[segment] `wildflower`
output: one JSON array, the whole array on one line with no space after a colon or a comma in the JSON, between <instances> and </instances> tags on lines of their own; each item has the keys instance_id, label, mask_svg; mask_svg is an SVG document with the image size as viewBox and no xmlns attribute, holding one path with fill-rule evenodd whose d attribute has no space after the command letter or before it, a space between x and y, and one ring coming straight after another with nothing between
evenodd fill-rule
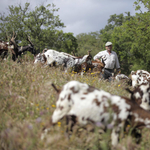
<instances>
[{"instance_id":1,"label":"wildflower","mask_svg":"<svg viewBox=\"0 0 150 150\"><path fill-rule=\"evenodd\" d=\"M74 75L75 74L70 75L73 77Z\"/></svg>"},{"instance_id":2,"label":"wildflower","mask_svg":"<svg viewBox=\"0 0 150 150\"><path fill-rule=\"evenodd\" d=\"M33 128L32 124L29 124L28 127L29 129L33 129Z\"/></svg>"},{"instance_id":3,"label":"wildflower","mask_svg":"<svg viewBox=\"0 0 150 150\"><path fill-rule=\"evenodd\" d=\"M38 114L43 115L45 113L42 111Z\"/></svg>"},{"instance_id":4,"label":"wildflower","mask_svg":"<svg viewBox=\"0 0 150 150\"><path fill-rule=\"evenodd\" d=\"M45 125L44 122L41 122L41 126L44 126Z\"/></svg>"},{"instance_id":5,"label":"wildflower","mask_svg":"<svg viewBox=\"0 0 150 150\"><path fill-rule=\"evenodd\" d=\"M48 110L50 108L47 107L46 109ZM52 105L52 107L53 107L53 106Z\"/></svg>"},{"instance_id":6,"label":"wildflower","mask_svg":"<svg viewBox=\"0 0 150 150\"><path fill-rule=\"evenodd\" d=\"M33 106L35 104L31 102L30 104Z\"/></svg>"},{"instance_id":7,"label":"wildflower","mask_svg":"<svg viewBox=\"0 0 150 150\"><path fill-rule=\"evenodd\" d=\"M120 87L120 85L117 86Z\"/></svg>"},{"instance_id":8,"label":"wildflower","mask_svg":"<svg viewBox=\"0 0 150 150\"><path fill-rule=\"evenodd\" d=\"M36 109L39 110L39 108Z\"/></svg>"},{"instance_id":9,"label":"wildflower","mask_svg":"<svg viewBox=\"0 0 150 150\"><path fill-rule=\"evenodd\" d=\"M92 73L90 74L94 74L96 73Z\"/></svg>"},{"instance_id":10,"label":"wildflower","mask_svg":"<svg viewBox=\"0 0 150 150\"><path fill-rule=\"evenodd\" d=\"M102 127L102 123L101 122L97 122L96 125L98 127Z\"/></svg>"},{"instance_id":11,"label":"wildflower","mask_svg":"<svg viewBox=\"0 0 150 150\"><path fill-rule=\"evenodd\" d=\"M108 124L107 127L108 129L112 129L113 127L113 125L112 124Z\"/></svg>"},{"instance_id":12,"label":"wildflower","mask_svg":"<svg viewBox=\"0 0 150 150\"><path fill-rule=\"evenodd\" d=\"M60 128L61 126L61 122L58 122L57 124Z\"/></svg>"},{"instance_id":13,"label":"wildflower","mask_svg":"<svg viewBox=\"0 0 150 150\"><path fill-rule=\"evenodd\" d=\"M55 108L56 107L53 103L52 107Z\"/></svg>"},{"instance_id":14,"label":"wildflower","mask_svg":"<svg viewBox=\"0 0 150 150\"><path fill-rule=\"evenodd\" d=\"M40 123L42 120L39 116L36 120L37 123Z\"/></svg>"}]
</instances>

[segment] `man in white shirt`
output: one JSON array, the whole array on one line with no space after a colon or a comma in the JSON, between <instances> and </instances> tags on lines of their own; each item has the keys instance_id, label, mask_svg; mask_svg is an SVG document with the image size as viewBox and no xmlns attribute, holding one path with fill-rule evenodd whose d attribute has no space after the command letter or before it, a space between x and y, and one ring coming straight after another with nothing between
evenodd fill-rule
<instances>
[{"instance_id":1,"label":"man in white shirt","mask_svg":"<svg viewBox=\"0 0 150 150\"><path fill-rule=\"evenodd\" d=\"M105 63L104 74L102 74L103 78L104 79L108 79L108 80L110 79L111 81L111 78L114 73L114 69L116 68L118 73L120 70L120 66L117 54L115 53L117 52L112 51L112 43L110 42L108 42L105 44L106 50L100 52L94 56L94 60L98 61L96 62L100 62L100 61L99 59L103 56L107 57L106 58Z\"/></svg>"}]
</instances>

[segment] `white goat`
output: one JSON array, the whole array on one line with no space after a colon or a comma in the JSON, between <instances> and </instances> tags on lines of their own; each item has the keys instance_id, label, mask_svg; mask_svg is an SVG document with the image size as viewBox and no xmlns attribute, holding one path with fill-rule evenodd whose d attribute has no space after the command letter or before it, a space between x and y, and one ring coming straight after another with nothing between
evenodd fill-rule
<instances>
[{"instance_id":1,"label":"white goat","mask_svg":"<svg viewBox=\"0 0 150 150\"><path fill-rule=\"evenodd\" d=\"M48 50L42 54L41 55L41 60L46 60L45 61L45 62L47 65L51 65L54 61L55 62L59 65L64 65L64 66L66 69L67 72L67 69L74 66L78 64L81 64L87 61L92 59L92 58L90 54L86 55L85 55L82 57L76 57L69 54L62 52L60 52L53 50L50 49ZM35 59L34 63L38 63L36 62L40 61L40 59L36 58L38 59Z\"/></svg>"},{"instance_id":2,"label":"white goat","mask_svg":"<svg viewBox=\"0 0 150 150\"><path fill-rule=\"evenodd\" d=\"M59 90L53 85L59 95L56 104L56 108L51 118L51 125L52 125L56 124L59 120L66 116L70 116L69 118L71 119L72 123L71 127L73 127L76 123L77 122L82 126L83 126L89 123L104 125L106 127L111 125L113 127L111 136L112 144L113 146L117 145L121 128L125 129L126 125L130 124L134 129L139 128L144 126L149 128L150 126L150 112L147 111L142 108L133 100L131 100L127 98L111 94L102 90L99 90L84 83L81 83L77 81L71 81L69 82L63 86L62 90Z\"/></svg>"}]
</instances>

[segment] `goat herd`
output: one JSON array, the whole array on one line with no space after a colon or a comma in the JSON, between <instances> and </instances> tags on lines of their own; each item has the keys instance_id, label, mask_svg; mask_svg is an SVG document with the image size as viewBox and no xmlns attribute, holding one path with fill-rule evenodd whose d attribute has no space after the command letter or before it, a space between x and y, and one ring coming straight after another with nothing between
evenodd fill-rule
<instances>
[{"instance_id":1,"label":"goat herd","mask_svg":"<svg viewBox=\"0 0 150 150\"><path fill-rule=\"evenodd\" d=\"M106 132L108 127L112 126L111 141L112 145L115 146L118 144L120 131L122 130L128 132L128 124L132 129L132 135L137 138L141 138L141 134L138 130L145 127L150 129L150 73L143 70L131 71L131 79L133 90L125 89L131 94L130 98L125 97L121 96L113 95L107 92L77 81L71 81L64 85L62 89L58 89L53 83L52 85L58 94L58 99L56 103L56 108L52 115L49 125L44 127L41 139L45 138L45 135L51 126L55 125L58 121L64 117L66 117L67 129L67 133L73 130L74 125L78 124L82 126L85 126L90 123L94 126L103 127ZM39 62L45 65L62 65L67 73L69 68L72 68L75 72L83 74L89 70L101 72L105 65L105 55L101 59L101 63L95 62L97 61L92 61L92 57L89 50L88 54L81 57L77 57L63 52L59 52L51 49L47 50L46 49L42 52L35 56L34 63L35 64ZM11 39L12 45L8 46L8 43L0 42L0 56L3 52L4 55L8 53L9 48L14 56L21 54L25 50L29 49L34 55L34 46L28 37L28 40L31 45L26 47L20 47L16 45L15 40L15 36ZM126 75L122 74L115 77L116 80L125 79L129 79ZM15 50L17 47L17 51Z\"/></svg>"},{"instance_id":2,"label":"goat herd","mask_svg":"<svg viewBox=\"0 0 150 150\"><path fill-rule=\"evenodd\" d=\"M77 57L64 52L60 52L50 49L49 50L45 49L44 48L43 52L36 55L34 60L34 64L37 64L38 62L42 63L42 64L47 66L47 65L51 66L52 65L59 65L63 66L63 70L64 69L66 73L70 67L71 69L71 71L82 75L85 73L87 73L100 74L100 72L103 72L103 67L104 69L105 65L106 56L102 56L101 58L101 62L94 61L92 60L92 56L90 53L90 51L88 51L88 54L81 57ZM128 77L126 75L122 74L119 74L114 77L113 75L113 78L119 81L124 79L130 81Z\"/></svg>"},{"instance_id":3,"label":"goat herd","mask_svg":"<svg viewBox=\"0 0 150 150\"><path fill-rule=\"evenodd\" d=\"M130 94L130 98L125 97L123 96L113 95L107 92L88 85L86 83L82 83L78 81L71 81L65 84L61 90L57 88L53 83L52 85L58 94L58 98L56 104L56 108L53 113L51 118L49 124L44 127L41 139L44 139L47 133L51 128L54 125L62 118L66 117L66 123L67 129L66 131L69 136L69 131L73 131L73 127L77 124L86 128L89 123L93 125L93 126L97 126L104 129L105 132L110 126L112 131L111 134L111 142L113 146L117 146L119 139L120 131L124 131L128 133L132 131L131 133L139 142L141 139L141 132L138 132L145 127L150 129L150 82L149 84L150 77L150 73L143 70L131 71L131 77L133 90L132 91L128 88L126 89ZM132 130L128 130L129 125Z\"/></svg>"}]
</instances>

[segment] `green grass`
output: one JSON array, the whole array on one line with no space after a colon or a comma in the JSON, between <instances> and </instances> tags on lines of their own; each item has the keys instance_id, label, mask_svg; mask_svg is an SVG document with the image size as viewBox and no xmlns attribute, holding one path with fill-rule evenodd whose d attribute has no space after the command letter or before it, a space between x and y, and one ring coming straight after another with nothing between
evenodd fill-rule
<instances>
[{"instance_id":1,"label":"green grass","mask_svg":"<svg viewBox=\"0 0 150 150\"><path fill-rule=\"evenodd\" d=\"M50 150L109 150L113 149L110 144L110 136L111 132L107 130L107 133L102 134L98 134L99 129L97 127L94 133L88 132L82 129L72 135L69 141L65 136L65 119L63 119L50 131L45 140L40 140L41 132L43 127L49 120L55 108L56 98L56 93L50 83L54 83L56 87L60 88L66 83L71 80L75 80L86 83L100 89L102 89L113 94L124 96L128 97L128 93L123 89L128 86L123 83L114 82L110 83L109 82L99 81L98 77L94 77L91 75L86 75L82 76L75 74L68 73L64 73L60 68L48 67L43 68L40 64L38 65L34 65L32 59L26 57L21 64L19 64L10 60L0 62L0 129L0 149L7 150ZM118 150L149 150L150 144L149 140L150 136L149 129L143 129L143 139L140 144L136 144L130 135L126 135L120 142L116 148Z\"/></svg>"}]
</instances>

